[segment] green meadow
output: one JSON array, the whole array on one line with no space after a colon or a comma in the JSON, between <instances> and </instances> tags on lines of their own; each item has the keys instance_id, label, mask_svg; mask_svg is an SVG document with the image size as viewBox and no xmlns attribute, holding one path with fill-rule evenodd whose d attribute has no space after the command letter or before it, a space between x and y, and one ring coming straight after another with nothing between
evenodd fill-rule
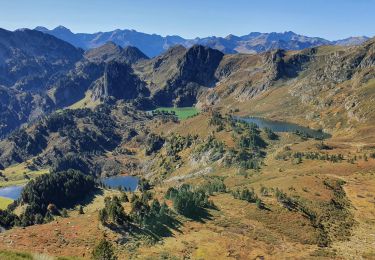
<instances>
[{"instance_id":1,"label":"green meadow","mask_svg":"<svg viewBox=\"0 0 375 260\"><path fill-rule=\"evenodd\" d=\"M13 201L13 200L8 198L2 197L0 195L0 210L6 209L8 205L12 203Z\"/></svg>"},{"instance_id":2,"label":"green meadow","mask_svg":"<svg viewBox=\"0 0 375 260\"><path fill-rule=\"evenodd\" d=\"M165 111L171 113L175 113L179 120L184 120L188 118L196 115L199 114L199 110L197 108L193 107L162 107L155 109L155 111Z\"/></svg>"}]
</instances>

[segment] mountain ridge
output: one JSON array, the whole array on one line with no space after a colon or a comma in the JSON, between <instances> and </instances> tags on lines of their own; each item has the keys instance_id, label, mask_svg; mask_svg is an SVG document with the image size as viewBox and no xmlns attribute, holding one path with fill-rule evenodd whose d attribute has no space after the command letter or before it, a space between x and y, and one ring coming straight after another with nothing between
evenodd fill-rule
<instances>
[{"instance_id":1,"label":"mountain ridge","mask_svg":"<svg viewBox=\"0 0 375 260\"><path fill-rule=\"evenodd\" d=\"M287 50L300 50L306 48L324 45L359 45L370 38L365 36L353 37L331 41L318 37L311 37L297 34L291 31L286 31L281 33L273 32L269 33L253 32L246 35L238 36L230 34L225 37L210 36L201 38L187 39L177 35L171 35L163 36L156 34L149 34L127 29L118 29L106 32L86 33L75 33L63 26L59 26L51 30L38 25L35 29L54 36L68 42L77 47L88 49L99 47L109 41L111 41L122 47L131 45L137 47L149 57L155 57L173 46L179 44L188 47L198 44L220 50L226 54L237 53L258 53L279 48Z\"/></svg>"}]
</instances>

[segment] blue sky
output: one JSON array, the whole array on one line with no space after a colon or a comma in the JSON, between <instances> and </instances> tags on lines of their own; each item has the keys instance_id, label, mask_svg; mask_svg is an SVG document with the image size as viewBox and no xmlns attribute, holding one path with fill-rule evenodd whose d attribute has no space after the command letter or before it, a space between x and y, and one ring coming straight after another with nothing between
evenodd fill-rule
<instances>
[{"instance_id":1,"label":"blue sky","mask_svg":"<svg viewBox=\"0 0 375 260\"><path fill-rule=\"evenodd\" d=\"M109 31L117 28L124 29L134 29L142 32L166 35L180 35L184 37L225 36L229 34L242 35L255 31L266 32L277 31L275 32L291 31L310 36L318 36L332 40L353 36L364 35L375 36L375 0L261 0L255 1L247 0L99 0L1 0L0 17L0 27L11 30L24 27L31 28L40 25L52 28L62 24L75 32L86 32Z\"/></svg>"}]
</instances>

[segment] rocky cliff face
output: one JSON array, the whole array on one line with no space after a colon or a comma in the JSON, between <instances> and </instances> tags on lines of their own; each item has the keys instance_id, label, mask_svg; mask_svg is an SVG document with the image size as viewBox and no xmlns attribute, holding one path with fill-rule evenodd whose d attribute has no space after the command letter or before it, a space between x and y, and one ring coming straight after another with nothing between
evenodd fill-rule
<instances>
[{"instance_id":1,"label":"rocky cliff face","mask_svg":"<svg viewBox=\"0 0 375 260\"><path fill-rule=\"evenodd\" d=\"M136 73L142 78L149 83L152 94L152 99L155 104L161 106L169 106L173 105L182 106L192 106L196 101L198 96L204 88L213 87L217 80L215 74L217 68L224 55L219 51L202 46L197 46L187 49L181 46L177 46L169 50L165 53L147 62L137 64L135 67Z\"/></svg>"},{"instance_id":2,"label":"rocky cliff face","mask_svg":"<svg viewBox=\"0 0 375 260\"><path fill-rule=\"evenodd\" d=\"M128 47L124 49L112 43L107 44L97 49L91 50L83 54L83 50L74 47L68 43L42 32L31 30L21 30L13 32L0 29L0 72L1 102L0 111L1 117L0 136L4 136L24 123L31 121L39 116L59 108L63 108L71 105L85 97L87 90L91 90L101 78L107 78L103 92L96 90L97 97L112 93L118 98L136 98L138 94L147 96L147 90L142 82L133 75L130 66L120 64L132 64L148 58L136 48ZM117 62L117 66L110 65L106 67L106 63ZM120 81L130 88L124 88Z\"/></svg>"},{"instance_id":3,"label":"rocky cliff face","mask_svg":"<svg viewBox=\"0 0 375 260\"><path fill-rule=\"evenodd\" d=\"M91 95L92 100L103 102L107 100L123 100L136 103L139 108L148 108L158 106L191 106L195 104L213 106L226 99L239 103L248 102L264 93L268 93L280 86L287 86L288 93L302 104L311 107L311 118L317 118L322 110L343 107L344 102L347 115L357 120L363 120L365 112L359 105L361 97L357 97L356 88L374 79L374 39L360 46L352 47L325 46L297 51L274 50L258 54L235 54L225 55L218 50L198 45L187 48L177 45L157 57L150 59L135 47L122 48L113 43L108 43L96 49L90 50L84 53L67 43L41 32L28 30L12 32L0 30L0 77L2 96L0 136L5 135L22 124L34 119L40 115L61 108L67 107ZM339 85L344 89L340 99L336 99ZM236 36L231 36L229 40L236 40Z\"/></svg>"},{"instance_id":4,"label":"rocky cliff face","mask_svg":"<svg viewBox=\"0 0 375 260\"><path fill-rule=\"evenodd\" d=\"M233 106L247 107L246 104L257 104L257 107L251 107L254 114L267 112L267 116L289 115L295 119L306 120L310 123L315 123L326 129L349 128L355 125L375 121L375 115L370 107L375 94L373 87L375 76L374 55L374 40L370 40L362 45L353 47L325 46L290 52L279 50L263 53L259 55L226 55L216 70L216 75L219 80L214 89L206 90L199 100L199 106L212 106L226 100ZM279 92L278 88L284 88L283 94ZM275 102L275 105L267 104L267 102Z\"/></svg>"},{"instance_id":5,"label":"rocky cliff face","mask_svg":"<svg viewBox=\"0 0 375 260\"><path fill-rule=\"evenodd\" d=\"M106 64L106 65L103 77L98 80L93 88L93 94L92 96L94 100L101 99L103 100L110 97L117 99L131 100L140 97L144 97L149 95L149 91L146 87L146 84L139 79L133 72L131 67L125 63L113 62Z\"/></svg>"},{"instance_id":6,"label":"rocky cliff face","mask_svg":"<svg viewBox=\"0 0 375 260\"><path fill-rule=\"evenodd\" d=\"M90 62L85 60L77 63L74 69L70 70L68 73L60 75L53 80L51 80L51 84L48 85L49 89L49 94L57 108L61 108L69 106L80 100L84 97L87 90L91 89L95 81L103 75L105 67L105 63L101 62Z\"/></svg>"},{"instance_id":7,"label":"rocky cliff face","mask_svg":"<svg viewBox=\"0 0 375 260\"><path fill-rule=\"evenodd\" d=\"M375 42L372 40L361 46L355 47L328 50L318 49L316 54L311 59L313 60L310 65L306 68L303 74L292 86L290 93L294 96L299 97L302 103L312 106L314 111L315 117L319 118L318 113L325 112L332 110L341 111L349 118L362 123L370 118L370 112L366 107L360 107L366 103L366 99L370 99L372 94L371 90L366 90L368 94L367 98L360 95L365 90L365 86L375 79Z\"/></svg>"}]
</instances>

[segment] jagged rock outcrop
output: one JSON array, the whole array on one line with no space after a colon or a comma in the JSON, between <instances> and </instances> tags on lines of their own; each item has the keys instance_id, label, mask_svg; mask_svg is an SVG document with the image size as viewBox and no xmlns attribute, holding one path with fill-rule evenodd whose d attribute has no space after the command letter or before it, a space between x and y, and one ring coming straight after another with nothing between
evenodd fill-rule
<instances>
[{"instance_id":1,"label":"jagged rock outcrop","mask_svg":"<svg viewBox=\"0 0 375 260\"><path fill-rule=\"evenodd\" d=\"M128 46L123 49L123 51L124 61L130 64L133 64L138 62L142 60L148 60L149 58L142 52L137 48L132 46Z\"/></svg>"},{"instance_id":2,"label":"jagged rock outcrop","mask_svg":"<svg viewBox=\"0 0 375 260\"><path fill-rule=\"evenodd\" d=\"M263 53L259 55L226 55L221 62L216 72L216 76L219 80L216 87L205 91L199 98L198 106L203 107L207 106L218 105L222 102L231 102L232 106L246 107L246 103L252 103L252 99L257 105L253 110L275 117L287 114L294 119L300 115L301 120L309 120L309 123L314 123L325 129L334 129L338 127L347 128L353 127L353 124L369 122L375 119L375 115L372 111L371 104L375 98L373 89L375 77L375 40L373 39L359 46L344 47L338 46L325 46L307 49L300 51L287 51L279 50ZM274 106L266 102L275 102ZM283 92L279 92L279 88L283 88Z\"/></svg>"},{"instance_id":3,"label":"jagged rock outcrop","mask_svg":"<svg viewBox=\"0 0 375 260\"><path fill-rule=\"evenodd\" d=\"M143 79L149 83L152 94L152 99L155 104L159 106L170 106L174 105L181 106L190 106L197 102L197 98L204 88L209 88L214 86L217 81L215 72L221 61L224 55L222 52L202 46L197 45L187 49L182 46L177 46L172 48L163 54L147 62L136 64L135 69L137 74Z\"/></svg>"},{"instance_id":4,"label":"jagged rock outcrop","mask_svg":"<svg viewBox=\"0 0 375 260\"><path fill-rule=\"evenodd\" d=\"M49 86L50 91L49 92L51 97L54 102L56 107L61 108L69 106L80 100L85 97L86 91L92 88L96 80L102 76L104 72L105 64L103 63L96 63L85 61L76 64L76 67L68 72L67 74L63 74L58 77L52 81Z\"/></svg>"},{"instance_id":5,"label":"jagged rock outcrop","mask_svg":"<svg viewBox=\"0 0 375 260\"><path fill-rule=\"evenodd\" d=\"M106 63L104 74L100 79L98 79L93 88L93 92L92 97L94 100L101 99L103 100L109 97L112 97L116 99L120 99L129 100L147 96L149 95L149 91L146 87L146 84L137 77L134 73L131 67L125 63L121 63L113 61L107 64Z\"/></svg>"}]
</instances>

